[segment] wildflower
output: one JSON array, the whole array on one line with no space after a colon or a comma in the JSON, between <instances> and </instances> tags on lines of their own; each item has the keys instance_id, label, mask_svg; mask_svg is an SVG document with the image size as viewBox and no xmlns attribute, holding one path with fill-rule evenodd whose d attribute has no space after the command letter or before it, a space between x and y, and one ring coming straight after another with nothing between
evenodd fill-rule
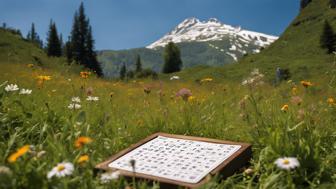
<instances>
[{"instance_id":1,"label":"wildflower","mask_svg":"<svg viewBox=\"0 0 336 189\"><path fill-rule=\"evenodd\" d=\"M282 106L281 111L286 112L289 110L289 105L286 104Z\"/></svg>"},{"instance_id":2,"label":"wildflower","mask_svg":"<svg viewBox=\"0 0 336 189\"><path fill-rule=\"evenodd\" d=\"M17 161L17 159L25 154L30 150L31 146L30 145L26 145L20 148L14 153L9 156L8 161L8 162L13 163Z\"/></svg>"},{"instance_id":3,"label":"wildflower","mask_svg":"<svg viewBox=\"0 0 336 189\"><path fill-rule=\"evenodd\" d=\"M83 137L80 137L76 140L74 144L76 148L80 148L84 146L86 144L88 144L92 142L92 139L89 137L81 136Z\"/></svg>"},{"instance_id":4,"label":"wildflower","mask_svg":"<svg viewBox=\"0 0 336 189\"><path fill-rule=\"evenodd\" d=\"M251 87L260 85L264 84L263 77L264 79L264 75L258 71L260 70L258 69L254 69L250 74L250 76L242 82L242 85L247 85Z\"/></svg>"},{"instance_id":5,"label":"wildflower","mask_svg":"<svg viewBox=\"0 0 336 189\"><path fill-rule=\"evenodd\" d=\"M336 103L334 98L331 97L327 99L327 103L330 105L335 105Z\"/></svg>"},{"instance_id":6,"label":"wildflower","mask_svg":"<svg viewBox=\"0 0 336 189\"><path fill-rule=\"evenodd\" d=\"M28 69L29 68L33 68L34 66L34 64L27 64Z\"/></svg>"},{"instance_id":7,"label":"wildflower","mask_svg":"<svg viewBox=\"0 0 336 189\"><path fill-rule=\"evenodd\" d=\"M144 91L147 95L150 94L151 90L151 88L149 87L144 87Z\"/></svg>"},{"instance_id":8,"label":"wildflower","mask_svg":"<svg viewBox=\"0 0 336 189\"><path fill-rule=\"evenodd\" d=\"M99 101L99 97L89 96L88 96L86 100L89 101Z\"/></svg>"},{"instance_id":9,"label":"wildflower","mask_svg":"<svg viewBox=\"0 0 336 189\"><path fill-rule=\"evenodd\" d=\"M181 78L178 76L174 76L170 77L170 80L179 80Z\"/></svg>"},{"instance_id":10,"label":"wildflower","mask_svg":"<svg viewBox=\"0 0 336 189\"><path fill-rule=\"evenodd\" d=\"M296 95L298 92L298 88L297 87L293 87L291 91L293 95Z\"/></svg>"},{"instance_id":11,"label":"wildflower","mask_svg":"<svg viewBox=\"0 0 336 189\"><path fill-rule=\"evenodd\" d=\"M19 89L17 85L15 84L10 84L5 87L5 91L10 92L18 91Z\"/></svg>"},{"instance_id":12,"label":"wildflower","mask_svg":"<svg viewBox=\"0 0 336 189\"><path fill-rule=\"evenodd\" d=\"M83 155L79 157L77 161L78 164L83 164L89 161L89 156L87 155Z\"/></svg>"},{"instance_id":13,"label":"wildflower","mask_svg":"<svg viewBox=\"0 0 336 189\"><path fill-rule=\"evenodd\" d=\"M306 88L311 87L309 86L313 86L313 84L309 81L301 81L301 84Z\"/></svg>"},{"instance_id":14,"label":"wildflower","mask_svg":"<svg viewBox=\"0 0 336 189\"><path fill-rule=\"evenodd\" d=\"M72 97L71 101L75 103L80 103L81 101L79 97Z\"/></svg>"},{"instance_id":15,"label":"wildflower","mask_svg":"<svg viewBox=\"0 0 336 189\"><path fill-rule=\"evenodd\" d=\"M51 80L51 76L41 75L37 76L37 78L38 80L44 82L42 81L47 81Z\"/></svg>"},{"instance_id":16,"label":"wildflower","mask_svg":"<svg viewBox=\"0 0 336 189\"><path fill-rule=\"evenodd\" d=\"M214 80L211 78L205 78L200 81L201 83L208 82L212 82Z\"/></svg>"},{"instance_id":17,"label":"wildflower","mask_svg":"<svg viewBox=\"0 0 336 189\"><path fill-rule=\"evenodd\" d=\"M58 178L67 176L72 174L74 170L74 167L72 163L67 162L64 162L57 164L57 166L55 166L47 175L48 180L49 179L55 176L58 177Z\"/></svg>"},{"instance_id":18,"label":"wildflower","mask_svg":"<svg viewBox=\"0 0 336 189\"><path fill-rule=\"evenodd\" d=\"M19 93L19 94L26 95L30 95L32 92L32 90L28 89L21 89Z\"/></svg>"},{"instance_id":19,"label":"wildflower","mask_svg":"<svg viewBox=\"0 0 336 189\"><path fill-rule=\"evenodd\" d=\"M293 169L300 166L300 164L297 158L293 157L282 157L284 158L279 158L274 162L278 168L282 169L287 170Z\"/></svg>"},{"instance_id":20,"label":"wildflower","mask_svg":"<svg viewBox=\"0 0 336 189\"><path fill-rule=\"evenodd\" d=\"M195 101L196 97L193 96L189 96L188 98L188 102L192 102Z\"/></svg>"},{"instance_id":21,"label":"wildflower","mask_svg":"<svg viewBox=\"0 0 336 189\"><path fill-rule=\"evenodd\" d=\"M190 90L185 88L183 88L177 92L176 97L181 97L184 101L188 101L188 99L191 95L192 97L192 94Z\"/></svg>"},{"instance_id":22,"label":"wildflower","mask_svg":"<svg viewBox=\"0 0 336 189\"><path fill-rule=\"evenodd\" d=\"M107 183L111 181L112 180L117 180L119 178L120 174L120 172L119 171L116 171L112 172L107 172L102 174L100 178L101 182L103 183Z\"/></svg>"},{"instance_id":23,"label":"wildflower","mask_svg":"<svg viewBox=\"0 0 336 189\"><path fill-rule=\"evenodd\" d=\"M0 166L0 175L12 175L12 171L7 167L5 166Z\"/></svg>"},{"instance_id":24,"label":"wildflower","mask_svg":"<svg viewBox=\"0 0 336 189\"><path fill-rule=\"evenodd\" d=\"M91 74L91 72L82 71L84 72L80 72L80 77L85 78L83 79L87 79Z\"/></svg>"},{"instance_id":25,"label":"wildflower","mask_svg":"<svg viewBox=\"0 0 336 189\"><path fill-rule=\"evenodd\" d=\"M89 97L90 96L93 94L93 89L94 88L90 87L86 89L86 93Z\"/></svg>"},{"instance_id":26,"label":"wildflower","mask_svg":"<svg viewBox=\"0 0 336 189\"><path fill-rule=\"evenodd\" d=\"M72 103L68 105L68 109L80 109L81 107L81 105L80 104Z\"/></svg>"},{"instance_id":27,"label":"wildflower","mask_svg":"<svg viewBox=\"0 0 336 189\"><path fill-rule=\"evenodd\" d=\"M302 101L303 101L301 97L297 96L295 96L291 98L291 102L296 105L301 105Z\"/></svg>"}]
</instances>

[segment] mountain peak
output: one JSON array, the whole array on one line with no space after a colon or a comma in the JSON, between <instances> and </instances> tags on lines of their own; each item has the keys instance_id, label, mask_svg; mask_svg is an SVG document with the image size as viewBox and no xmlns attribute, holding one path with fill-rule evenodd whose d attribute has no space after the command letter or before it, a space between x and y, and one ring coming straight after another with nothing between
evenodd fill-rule
<instances>
[{"instance_id":1,"label":"mountain peak","mask_svg":"<svg viewBox=\"0 0 336 189\"><path fill-rule=\"evenodd\" d=\"M146 47L152 49L159 47L163 47L170 42L178 43L185 42L191 42L218 41L228 37L234 39L240 40L247 44L252 43L258 46L263 47L269 45L275 41L278 37L261 33L245 30L240 27L235 27L221 23L217 18L211 18L207 21L201 21L195 17L191 17L186 19L179 24L170 32L157 41Z\"/></svg>"}]
</instances>

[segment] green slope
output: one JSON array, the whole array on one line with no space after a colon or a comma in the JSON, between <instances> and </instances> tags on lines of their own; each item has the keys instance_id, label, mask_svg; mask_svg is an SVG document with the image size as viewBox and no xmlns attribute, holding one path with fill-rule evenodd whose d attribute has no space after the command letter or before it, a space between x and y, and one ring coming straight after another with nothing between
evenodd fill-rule
<instances>
[{"instance_id":1,"label":"green slope","mask_svg":"<svg viewBox=\"0 0 336 189\"><path fill-rule=\"evenodd\" d=\"M254 68L258 68L266 74L267 78L271 81L273 81L275 76L275 71L277 67L284 68L289 68L293 79L297 80L304 79L314 78L318 80L323 78L324 76L332 74L330 70L332 67L333 55L327 55L324 50L320 48L320 38L325 19L326 21L327 19L336 30L336 9L331 9L329 5L329 0L314 0L305 8L299 14L289 26L280 38L268 48L258 54L245 57L237 64L224 66L220 68L192 68L183 71L180 75L194 79L205 76L211 76L219 78L223 78L240 81ZM197 69L197 74L194 73Z\"/></svg>"},{"instance_id":2,"label":"green slope","mask_svg":"<svg viewBox=\"0 0 336 189\"><path fill-rule=\"evenodd\" d=\"M69 73L78 74L81 69L81 67L77 65L71 65L71 66L67 64L65 58L52 58L47 56L43 50L39 48L34 44L24 40L20 35L14 34L4 29L0 29L0 66L4 72L7 69L17 69L18 74L21 69L25 69L27 64L33 64L37 68L41 70L47 70L53 72L59 73L60 74L64 74Z\"/></svg>"}]
</instances>

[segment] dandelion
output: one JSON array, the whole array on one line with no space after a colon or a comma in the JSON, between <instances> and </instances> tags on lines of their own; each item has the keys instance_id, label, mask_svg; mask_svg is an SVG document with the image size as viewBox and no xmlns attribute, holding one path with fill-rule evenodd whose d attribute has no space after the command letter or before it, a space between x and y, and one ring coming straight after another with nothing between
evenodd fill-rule
<instances>
[{"instance_id":1,"label":"dandelion","mask_svg":"<svg viewBox=\"0 0 336 189\"><path fill-rule=\"evenodd\" d=\"M282 106L281 111L286 112L289 110L289 105L286 104Z\"/></svg>"},{"instance_id":2,"label":"dandelion","mask_svg":"<svg viewBox=\"0 0 336 189\"><path fill-rule=\"evenodd\" d=\"M68 109L74 109L72 110L79 109L81 108L81 105L80 104L72 103L68 105Z\"/></svg>"},{"instance_id":3,"label":"dandelion","mask_svg":"<svg viewBox=\"0 0 336 189\"><path fill-rule=\"evenodd\" d=\"M181 97L184 101L188 101L188 99L191 95L192 97L192 94L190 90L185 88L183 88L176 93L176 97Z\"/></svg>"},{"instance_id":4,"label":"dandelion","mask_svg":"<svg viewBox=\"0 0 336 189\"><path fill-rule=\"evenodd\" d=\"M85 99L88 101L99 101L99 97L89 96Z\"/></svg>"},{"instance_id":5,"label":"dandelion","mask_svg":"<svg viewBox=\"0 0 336 189\"><path fill-rule=\"evenodd\" d=\"M24 155L25 154L30 150L31 146L30 145L26 145L20 148L14 153L9 156L8 161L9 163L13 163L17 161L17 159Z\"/></svg>"},{"instance_id":6,"label":"dandelion","mask_svg":"<svg viewBox=\"0 0 336 189\"><path fill-rule=\"evenodd\" d=\"M91 72L83 71L84 72L80 72L80 77L83 77L81 78L87 79L91 74Z\"/></svg>"},{"instance_id":7,"label":"dandelion","mask_svg":"<svg viewBox=\"0 0 336 189\"><path fill-rule=\"evenodd\" d=\"M72 174L74 170L74 167L72 163L66 162L61 162L63 163L59 163L47 174L47 178L49 179L55 176L59 178L67 176Z\"/></svg>"},{"instance_id":8,"label":"dandelion","mask_svg":"<svg viewBox=\"0 0 336 189\"><path fill-rule=\"evenodd\" d=\"M108 172L101 174L101 175L100 179L102 183L107 183L113 180L117 180L119 178L120 174L120 172L119 171L115 171L113 172Z\"/></svg>"},{"instance_id":9,"label":"dandelion","mask_svg":"<svg viewBox=\"0 0 336 189\"><path fill-rule=\"evenodd\" d=\"M80 103L81 101L79 97L72 97L71 101L75 103Z\"/></svg>"},{"instance_id":10,"label":"dandelion","mask_svg":"<svg viewBox=\"0 0 336 189\"><path fill-rule=\"evenodd\" d=\"M279 158L274 162L278 168L286 170L289 170L294 169L300 166L300 164L297 158L293 157L282 157L284 158Z\"/></svg>"},{"instance_id":11,"label":"dandelion","mask_svg":"<svg viewBox=\"0 0 336 189\"><path fill-rule=\"evenodd\" d=\"M301 84L306 88L311 87L309 86L313 86L313 84L309 81L301 81Z\"/></svg>"},{"instance_id":12,"label":"dandelion","mask_svg":"<svg viewBox=\"0 0 336 189\"><path fill-rule=\"evenodd\" d=\"M335 105L336 103L334 98L330 97L327 99L327 103L330 105Z\"/></svg>"},{"instance_id":13,"label":"dandelion","mask_svg":"<svg viewBox=\"0 0 336 189\"><path fill-rule=\"evenodd\" d=\"M181 78L178 76L174 76L170 77L170 80L179 80Z\"/></svg>"},{"instance_id":14,"label":"dandelion","mask_svg":"<svg viewBox=\"0 0 336 189\"><path fill-rule=\"evenodd\" d=\"M10 92L18 91L19 89L17 85L15 84L10 84L5 87L5 91Z\"/></svg>"},{"instance_id":15,"label":"dandelion","mask_svg":"<svg viewBox=\"0 0 336 189\"><path fill-rule=\"evenodd\" d=\"M84 146L86 144L88 144L92 142L92 139L89 137L84 136L80 137L76 140L74 144L76 148L80 148Z\"/></svg>"},{"instance_id":16,"label":"dandelion","mask_svg":"<svg viewBox=\"0 0 336 189\"><path fill-rule=\"evenodd\" d=\"M89 161L89 156L87 155L83 155L79 157L77 161L78 164L83 164Z\"/></svg>"},{"instance_id":17,"label":"dandelion","mask_svg":"<svg viewBox=\"0 0 336 189\"><path fill-rule=\"evenodd\" d=\"M26 95L30 95L32 92L32 90L28 89L21 89L19 93L19 94Z\"/></svg>"}]
</instances>

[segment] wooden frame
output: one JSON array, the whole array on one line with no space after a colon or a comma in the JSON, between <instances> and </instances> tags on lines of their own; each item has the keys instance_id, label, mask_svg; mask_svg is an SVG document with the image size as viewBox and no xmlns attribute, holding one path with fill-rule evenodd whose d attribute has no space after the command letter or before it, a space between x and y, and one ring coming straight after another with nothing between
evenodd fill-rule
<instances>
[{"instance_id":1,"label":"wooden frame","mask_svg":"<svg viewBox=\"0 0 336 189\"><path fill-rule=\"evenodd\" d=\"M251 145L246 143L233 142L214 139L205 138L180 135L175 135L164 133L156 133L132 145L125 149L114 155L107 160L95 166L95 168L100 170L111 171L116 171L111 168L107 165L131 151L146 143L159 136L168 137L170 138L181 139L213 143L224 144L240 145L241 148L217 167L210 172L210 175L215 175L220 174L224 177L228 177L238 170L246 164L247 164L252 154ZM175 188L181 186L188 188L197 188L201 186L207 182L207 178L203 178L199 183L194 184L182 182L177 181L160 177L153 176L139 173L135 173L128 171L123 170L119 170L121 175L127 177L134 177L138 179L142 179L147 180L160 182L164 188Z\"/></svg>"}]
</instances>

